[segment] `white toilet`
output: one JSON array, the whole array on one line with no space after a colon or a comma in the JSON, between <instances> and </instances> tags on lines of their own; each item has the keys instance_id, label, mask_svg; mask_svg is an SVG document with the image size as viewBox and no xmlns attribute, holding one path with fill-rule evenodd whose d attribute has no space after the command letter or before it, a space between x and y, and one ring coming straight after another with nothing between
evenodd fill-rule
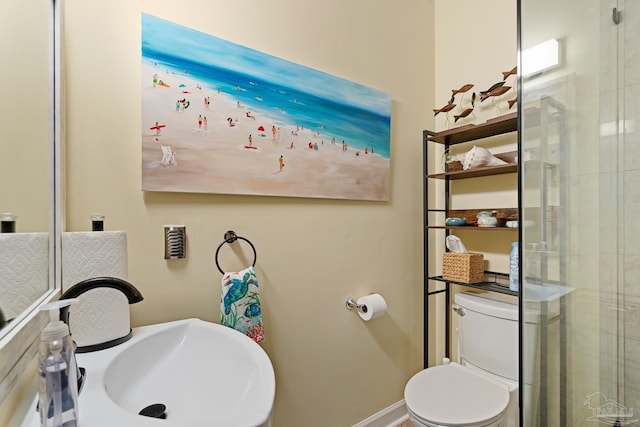
<instances>
[{"instance_id":1,"label":"white toilet","mask_svg":"<svg viewBox=\"0 0 640 427\"><path fill-rule=\"evenodd\" d=\"M409 415L416 426L430 427L459 426L497 427L518 425L518 307L516 298L498 294L466 292L454 295L455 309L458 315L458 336L460 363L451 363L432 367L419 372L410 379L405 388L404 396Z\"/></svg>"}]
</instances>

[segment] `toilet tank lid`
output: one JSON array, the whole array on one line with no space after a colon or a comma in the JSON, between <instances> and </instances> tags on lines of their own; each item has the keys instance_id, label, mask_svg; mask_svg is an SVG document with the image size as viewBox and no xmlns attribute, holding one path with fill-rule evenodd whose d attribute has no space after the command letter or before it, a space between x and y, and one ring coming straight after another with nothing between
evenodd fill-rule
<instances>
[{"instance_id":1,"label":"toilet tank lid","mask_svg":"<svg viewBox=\"0 0 640 427\"><path fill-rule=\"evenodd\" d=\"M504 295L489 293L467 292L456 293L454 299L455 303L464 308L483 314L490 316L514 321L518 321L518 303L517 298Z\"/></svg>"}]
</instances>

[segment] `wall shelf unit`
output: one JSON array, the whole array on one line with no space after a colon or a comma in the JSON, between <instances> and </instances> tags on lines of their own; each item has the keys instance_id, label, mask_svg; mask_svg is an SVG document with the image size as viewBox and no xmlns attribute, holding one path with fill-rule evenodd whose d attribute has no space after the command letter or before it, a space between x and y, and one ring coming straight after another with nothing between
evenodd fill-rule
<instances>
[{"instance_id":1,"label":"wall shelf unit","mask_svg":"<svg viewBox=\"0 0 640 427\"><path fill-rule=\"evenodd\" d=\"M507 174L518 174L517 151L494 154L508 163L495 166L481 166L466 170L461 169L447 170L444 165L439 166L442 171L429 171L430 144L440 144L446 153L451 146L471 142L481 146L485 138L512 133L518 130L518 113L512 113L477 125L471 124L435 133L427 130L423 131L424 191L424 251L425 255L424 300L425 313L424 320L424 368L428 367L429 327L429 297L444 293L445 305L445 356L450 357L450 341L449 334L451 321L450 308L450 294L452 286L464 286L504 294L517 296L518 292L511 291L508 286L508 272L485 271L485 276L482 282L468 284L444 279L441 273L437 273L441 267L430 256L429 233L439 232L446 236L455 230L472 230L484 233L514 233L514 240L518 240L518 228L505 227L506 221L519 220L518 208L480 209L470 209L460 210L451 208L451 181ZM480 210L497 210L498 227L477 227L476 216ZM430 205L430 180L440 180L445 184L436 191L435 196L441 201L439 209ZM446 226L443 221L448 217L464 217L468 225L460 226Z\"/></svg>"}]
</instances>

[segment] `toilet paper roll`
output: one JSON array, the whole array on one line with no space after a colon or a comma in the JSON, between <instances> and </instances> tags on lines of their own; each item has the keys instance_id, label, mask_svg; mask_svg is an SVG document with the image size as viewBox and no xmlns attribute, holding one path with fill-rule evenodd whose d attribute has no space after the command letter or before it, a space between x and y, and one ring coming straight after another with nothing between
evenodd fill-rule
<instances>
[{"instance_id":1,"label":"toilet paper roll","mask_svg":"<svg viewBox=\"0 0 640 427\"><path fill-rule=\"evenodd\" d=\"M361 318L366 321L379 317L385 314L387 307L385 299L380 295L376 293L373 293L362 297L357 300L357 304L361 306L361 307L358 313Z\"/></svg>"},{"instance_id":2,"label":"toilet paper roll","mask_svg":"<svg viewBox=\"0 0 640 427\"><path fill-rule=\"evenodd\" d=\"M70 308L69 319L70 331L76 344L80 347L93 346L124 337L130 332L130 315L128 298L121 291L110 288L95 288L80 295L77 302Z\"/></svg>"},{"instance_id":3,"label":"toilet paper roll","mask_svg":"<svg viewBox=\"0 0 640 427\"><path fill-rule=\"evenodd\" d=\"M62 233L62 285L64 291L79 282L90 278L107 276L127 280L128 272L127 235L125 231L105 231L101 232L68 232Z\"/></svg>"},{"instance_id":4,"label":"toilet paper roll","mask_svg":"<svg viewBox=\"0 0 640 427\"><path fill-rule=\"evenodd\" d=\"M6 319L11 319L18 316L46 292L49 285L49 233L0 233L0 307Z\"/></svg>"},{"instance_id":5,"label":"toilet paper roll","mask_svg":"<svg viewBox=\"0 0 640 427\"><path fill-rule=\"evenodd\" d=\"M127 281L128 270L127 233L123 231L101 231L99 232L62 232L62 279L63 291L84 280L96 277L115 277ZM77 345L81 347L96 345L120 338L128 334L130 330L130 317L128 300L124 294L118 290L109 288L100 288L90 290L80 295L77 302L70 308L70 331Z\"/></svg>"}]
</instances>

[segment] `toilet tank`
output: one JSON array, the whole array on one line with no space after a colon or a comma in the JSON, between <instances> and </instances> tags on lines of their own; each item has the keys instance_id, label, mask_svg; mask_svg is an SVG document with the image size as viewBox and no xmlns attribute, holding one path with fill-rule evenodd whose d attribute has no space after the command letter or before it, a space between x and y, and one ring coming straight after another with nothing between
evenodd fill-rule
<instances>
[{"instance_id":1,"label":"toilet tank","mask_svg":"<svg viewBox=\"0 0 640 427\"><path fill-rule=\"evenodd\" d=\"M463 364L468 363L491 373L517 382L519 377L518 360L518 302L516 298L505 295L485 293L463 292L454 295L455 304L462 310L457 310L458 316L458 333L460 358Z\"/></svg>"}]
</instances>

